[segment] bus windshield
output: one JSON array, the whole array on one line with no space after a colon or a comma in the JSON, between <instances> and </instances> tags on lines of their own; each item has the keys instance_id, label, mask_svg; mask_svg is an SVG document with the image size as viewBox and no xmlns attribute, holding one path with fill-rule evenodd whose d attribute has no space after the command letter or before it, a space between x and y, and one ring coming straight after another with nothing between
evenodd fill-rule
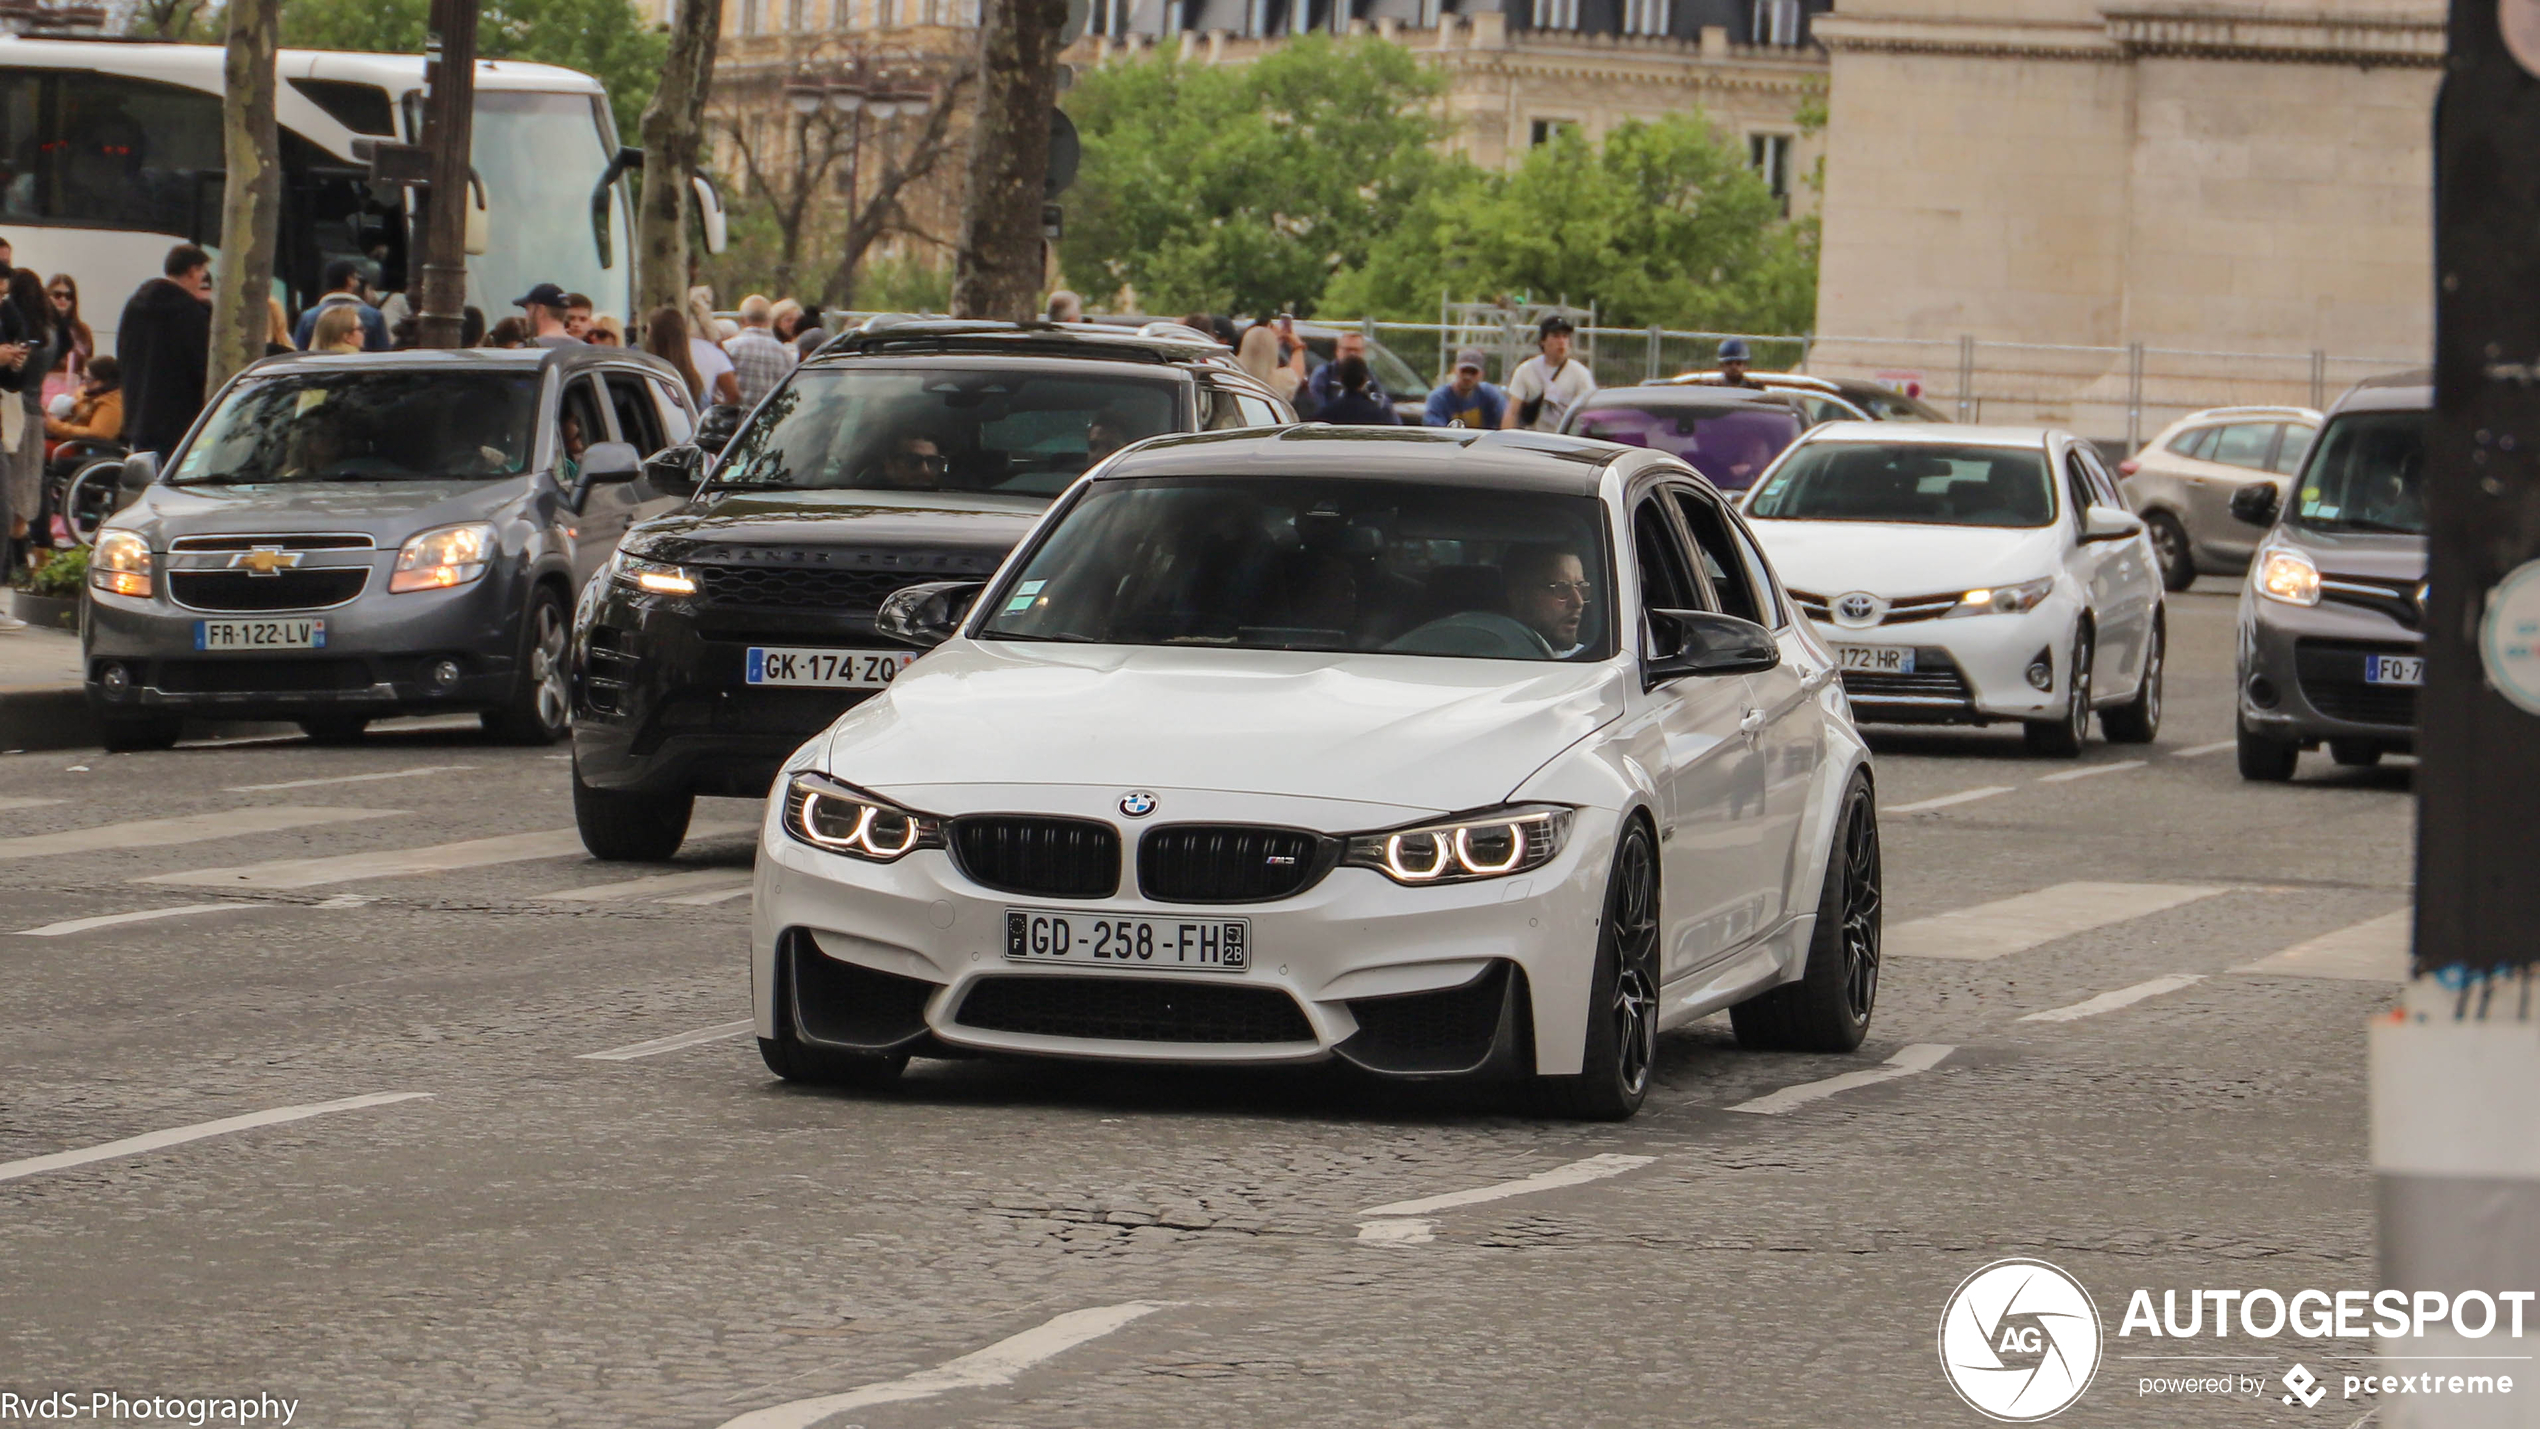
<instances>
[{"instance_id":1,"label":"bus windshield","mask_svg":"<svg viewBox=\"0 0 2540 1429\"><path fill-rule=\"evenodd\" d=\"M469 257L471 300L492 320L509 314L519 298L540 282L553 282L568 292L592 296L601 311L632 317L621 310L631 258L621 205L611 202L612 264L604 269L592 224L590 198L616 148L596 95L559 92L478 90L472 148L473 164L485 185L489 220L497 240L489 252Z\"/></svg>"}]
</instances>

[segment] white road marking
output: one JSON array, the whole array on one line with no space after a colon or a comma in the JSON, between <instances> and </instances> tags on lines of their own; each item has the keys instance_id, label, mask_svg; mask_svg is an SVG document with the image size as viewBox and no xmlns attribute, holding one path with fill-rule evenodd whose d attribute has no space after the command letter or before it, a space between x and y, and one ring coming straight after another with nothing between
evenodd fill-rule
<instances>
[{"instance_id":1,"label":"white road marking","mask_svg":"<svg viewBox=\"0 0 2540 1429\"><path fill-rule=\"evenodd\" d=\"M1810 1083L1784 1088L1761 1098L1727 1107L1727 1111L1775 1116L1854 1088L1881 1083L1929 1070L1956 1049L1947 1044L1914 1044L1903 1048L1882 1065Z\"/></svg>"},{"instance_id":2,"label":"white road marking","mask_svg":"<svg viewBox=\"0 0 2540 1429\"><path fill-rule=\"evenodd\" d=\"M2409 972L2413 925L2413 909L2403 908L2386 915L2297 944L2235 969L2243 973L2290 975L2347 980L2405 982Z\"/></svg>"},{"instance_id":3,"label":"white road marking","mask_svg":"<svg viewBox=\"0 0 2540 1429\"><path fill-rule=\"evenodd\" d=\"M2102 926L2132 919L2232 890L2224 885L2125 884L2076 882L1891 926L1886 932L1885 951L1891 955L1962 960L1991 960Z\"/></svg>"},{"instance_id":4,"label":"white road marking","mask_svg":"<svg viewBox=\"0 0 2540 1429\"><path fill-rule=\"evenodd\" d=\"M82 932L97 928L223 911L243 910L267 905L238 902L200 904L79 918L17 931L16 936L56 937Z\"/></svg>"},{"instance_id":5,"label":"white road marking","mask_svg":"<svg viewBox=\"0 0 2540 1429\"><path fill-rule=\"evenodd\" d=\"M1881 812L1891 814L1905 814L1930 811L1984 799L2015 791L2012 786L1988 786L1884 808Z\"/></svg>"},{"instance_id":6,"label":"white road marking","mask_svg":"<svg viewBox=\"0 0 2540 1429\"><path fill-rule=\"evenodd\" d=\"M734 888L659 899L658 902L665 905L708 906L725 902L750 895L754 889L751 884L745 883Z\"/></svg>"},{"instance_id":7,"label":"white road marking","mask_svg":"<svg viewBox=\"0 0 2540 1429\"><path fill-rule=\"evenodd\" d=\"M0 796L0 811L10 811L57 805L67 801L63 799L34 797Z\"/></svg>"},{"instance_id":8,"label":"white road marking","mask_svg":"<svg viewBox=\"0 0 2540 1429\"><path fill-rule=\"evenodd\" d=\"M718 868L648 876L632 880L553 891L536 895L540 900L588 902L626 900L708 887L728 890L737 881L745 890L751 876L749 870Z\"/></svg>"},{"instance_id":9,"label":"white road marking","mask_svg":"<svg viewBox=\"0 0 2540 1429\"><path fill-rule=\"evenodd\" d=\"M755 1025L752 1020L745 1019L729 1023L577 1056L578 1060L630 1061L683 1049L739 1035L751 1031Z\"/></svg>"},{"instance_id":10,"label":"white road marking","mask_svg":"<svg viewBox=\"0 0 2540 1429\"><path fill-rule=\"evenodd\" d=\"M2059 783L2141 768L2145 766L2146 760L2131 760L2078 768L2038 778L2036 783Z\"/></svg>"},{"instance_id":11,"label":"white road marking","mask_svg":"<svg viewBox=\"0 0 2540 1429\"><path fill-rule=\"evenodd\" d=\"M285 1107L136 1136L88 1148L25 1159L0 1164L0 1181L148 1152L211 1137L333 1113L426 1098L434 1094L415 1092L369 1094L325 1103Z\"/></svg>"},{"instance_id":12,"label":"white road marking","mask_svg":"<svg viewBox=\"0 0 2540 1429\"><path fill-rule=\"evenodd\" d=\"M2170 752L2170 757L2179 758L2199 757L2237 748L2237 739L2177 749Z\"/></svg>"},{"instance_id":13,"label":"white road marking","mask_svg":"<svg viewBox=\"0 0 2540 1429\"><path fill-rule=\"evenodd\" d=\"M1574 1162L1517 1180L1430 1197L1381 1205L1361 1212L1365 1217L1416 1217L1429 1213L1593 1182L1651 1164L1656 1157L1608 1153Z\"/></svg>"},{"instance_id":14,"label":"white road marking","mask_svg":"<svg viewBox=\"0 0 2540 1429\"><path fill-rule=\"evenodd\" d=\"M490 837L416 848L289 860L150 876L133 881L175 885L288 889L376 878L399 877L582 854L583 846L577 830L566 829ZM721 823L691 827L691 838L755 828L755 824Z\"/></svg>"},{"instance_id":15,"label":"white road marking","mask_svg":"<svg viewBox=\"0 0 2540 1429\"><path fill-rule=\"evenodd\" d=\"M2119 1009L2150 998L2182 989L2204 980L2204 975L2172 974L2099 995L2076 1004L2026 1015L2016 1020L2023 1022L2069 1022Z\"/></svg>"},{"instance_id":16,"label":"white road marking","mask_svg":"<svg viewBox=\"0 0 2540 1429\"><path fill-rule=\"evenodd\" d=\"M250 808L121 823L0 840L0 859L140 848L216 840L317 825L400 816L404 811L288 805Z\"/></svg>"},{"instance_id":17,"label":"white road marking","mask_svg":"<svg viewBox=\"0 0 2540 1429\"><path fill-rule=\"evenodd\" d=\"M1357 1241L1374 1244L1397 1245L1427 1244L1434 1241L1435 1220L1423 1218L1373 1220L1359 1223Z\"/></svg>"},{"instance_id":18,"label":"white road marking","mask_svg":"<svg viewBox=\"0 0 2540 1429\"><path fill-rule=\"evenodd\" d=\"M725 1422L719 1429L809 1429L828 1417L859 1408L929 1398L956 1390L996 1387L1010 1383L1023 1372L1070 1349L1108 1335L1162 1307L1159 1303L1140 1301L1068 1312L981 1350L895 1380L879 1382L829 1396L800 1400L746 1413Z\"/></svg>"},{"instance_id":19,"label":"white road marking","mask_svg":"<svg viewBox=\"0 0 2540 1429\"><path fill-rule=\"evenodd\" d=\"M392 771L295 780L242 786L230 786L225 792L267 792L330 785L385 781L467 771L478 767L471 765L448 765L444 766L424 766Z\"/></svg>"}]
</instances>

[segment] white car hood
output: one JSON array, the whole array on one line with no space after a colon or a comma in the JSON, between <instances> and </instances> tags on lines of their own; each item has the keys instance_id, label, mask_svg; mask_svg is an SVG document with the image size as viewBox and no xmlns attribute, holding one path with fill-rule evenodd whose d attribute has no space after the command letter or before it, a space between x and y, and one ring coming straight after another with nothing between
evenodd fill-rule
<instances>
[{"instance_id":1,"label":"white car hood","mask_svg":"<svg viewBox=\"0 0 2540 1429\"><path fill-rule=\"evenodd\" d=\"M1753 520L1751 526L1785 585L1829 598L1857 590L1892 599L2026 581L2053 573L2058 567L2062 533L2058 527L2006 528L1840 521Z\"/></svg>"},{"instance_id":2,"label":"white car hood","mask_svg":"<svg viewBox=\"0 0 2540 1429\"><path fill-rule=\"evenodd\" d=\"M1543 763L1623 712L1627 676L1620 663L1562 664L1389 655L979 642L956 639L909 668L888 691L847 713L831 731L822 766L835 776L879 793L946 785L1098 785L1125 790L1174 788L1327 799L1445 813L1498 803Z\"/></svg>"}]
</instances>

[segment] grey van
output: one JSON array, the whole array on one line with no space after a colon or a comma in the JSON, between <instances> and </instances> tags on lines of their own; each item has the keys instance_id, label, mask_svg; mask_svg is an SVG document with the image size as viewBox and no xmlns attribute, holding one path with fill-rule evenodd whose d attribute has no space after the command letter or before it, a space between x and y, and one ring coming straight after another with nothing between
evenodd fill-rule
<instances>
[{"instance_id":1,"label":"grey van","mask_svg":"<svg viewBox=\"0 0 2540 1429\"><path fill-rule=\"evenodd\" d=\"M2424 500L2425 430L2434 399L2430 373L2418 372L2368 380L2338 400L2297 471L2285 500L2272 482L2252 481L2230 499L2234 517L2264 530L2238 605L2238 765L2245 779L2289 781L2303 751L2325 745L2338 765L2371 765L2387 752L2413 750L2422 680L2427 558Z\"/></svg>"},{"instance_id":2,"label":"grey van","mask_svg":"<svg viewBox=\"0 0 2540 1429\"><path fill-rule=\"evenodd\" d=\"M370 720L394 714L476 712L497 739L552 743L570 728L565 659L574 597L652 496L631 484L645 455L690 438L695 417L680 378L656 358L615 348L574 347L284 356L255 364L221 389L163 469L150 453L128 458L123 482L134 498L102 526L92 553L83 637L86 686L109 750L166 748L186 717L294 721L320 741L356 740Z\"/></svg>"}]
</instances>

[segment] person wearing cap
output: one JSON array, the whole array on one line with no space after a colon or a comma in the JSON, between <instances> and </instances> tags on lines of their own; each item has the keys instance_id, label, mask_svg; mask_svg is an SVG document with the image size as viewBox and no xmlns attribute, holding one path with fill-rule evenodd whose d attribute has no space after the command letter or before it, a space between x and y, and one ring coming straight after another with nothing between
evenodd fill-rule
<instances>
[{"instance_id":1,"label":"person wearing cap","mask_svg":"<svg viewBox=\"0 0 2540 1429\"><path fill-rule=\"evenodd\" d=\"M1501 388L1484 380L1485 356L1479 349L1467 348L1459 352L1450 378L1436 387L1428 397L1422 424L1427 426L1495 430L1505 425L1507 402Z\"/></svg>"},{"instance_id":2,"label":"person wearing cap","mask_svg":"<svg viewBox=\"0 0 2540 1429\"><path fill-rule=\"evenodd\" d=\"M1501 426L1548 432L1557 431L1567 411L1596 390L1597 384L1584 363L1571 359L1573 324L1565 317L1555 314L1545 317L1539 327L1539 355L1525 360L1510 377L1505 393L1507 400Z\"/></svg>"},{"instance_id":3,"label":"person wearing cap","mask_svg":"<svg viewBox=\"0 0 2540 1429\"><path fill-rule=\"evenodd\" d=\"M329 261L322 273L321 285L324 291L317 302L302 312L292 334L293 345L302 350L310 349L317 318L324 309L350 304L355 310L362 336L362 348L367 351L387 351L390 346L389 325L380 310L370 305L363 296L364 283L360 264L347 258Z\"/></svg>"},{"instance_id":4,"label":"person wearing cap","mask_svg":"<svg viewBox=\"0 0 2540 1429\"><path fill-rule=\"evenodd\" d=\"M514 303L524 311L531 330L531 346L564 347L581 345L581 340L572 335L567 325L568 296L557 284L542 281Z\"/></svg>"},{"instance_id":5,"label":"person wearing cap","mask_svg":"<svg viewBox=\"0 0 2540 1429\"><path fill-rule=\"evenodd\" d=\"M1742 338L1730 337L1720 343L1717 355L1717 385L1763 390L1765 385L1751 379L1747 374L1750 357L1748 346Z\"/></svg>"}]
</instances>

